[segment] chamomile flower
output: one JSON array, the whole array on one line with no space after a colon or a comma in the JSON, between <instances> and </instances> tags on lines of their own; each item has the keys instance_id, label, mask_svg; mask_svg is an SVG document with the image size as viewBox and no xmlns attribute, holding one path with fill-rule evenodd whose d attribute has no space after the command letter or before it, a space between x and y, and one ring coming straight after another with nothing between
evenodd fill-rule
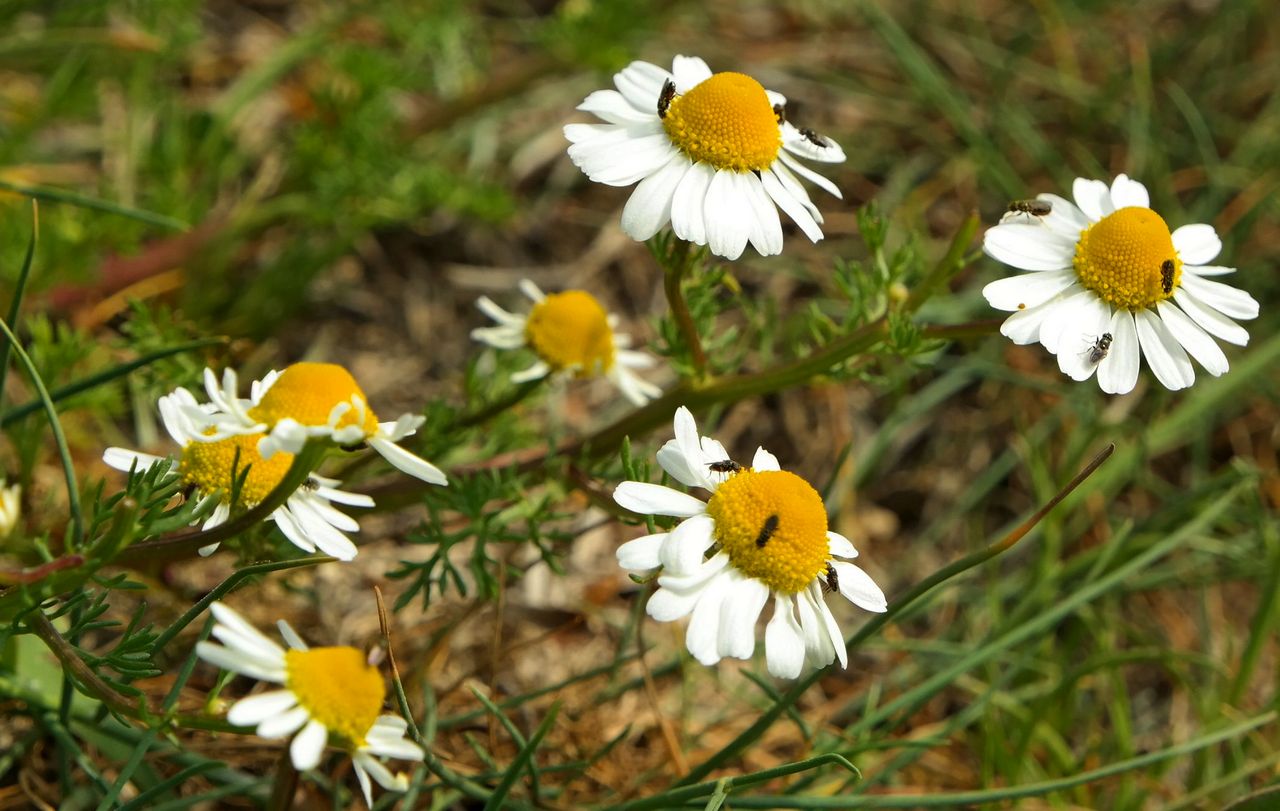
<instances>
[{"instance_id":1,"label":"chamomile flower","mask_svg":"<svg viewBox=\"0 0 1280 811\"><path fill-rule=\"evenodd\" d=\"M708 502L665 486L631 481L620 483L613 496L618 505L639 513L684 518L673 530L632 540L618 548L617 557L622 568L637 571L662 568L657 589L647 605L648 615L661 622L690 616L685 646L698 661L709 666L726 657L749 659L755 650L755 624L771 596L774 613L764 633L768 672L780 678L797 678L806 662L823 667L838 658L843 668L847 665L846 643L823 595L831 589L865 610L881 613L888 608L882 591L863 570L848 561L858 555L850 540L828 529L826 510L818 493L798 475L781 470L775 457L760 447L749 469L734 464L718 441L699 435L692 414L682 406L674 417L675 438L661 448L656 456L662 468L683 484L712 492Z\"/></svg>"},{"instance_id":2,"label":"chamomile flower","mask_svg":"<svg viewBox=\"0 0 1280 811\"><path fill-rule=\"evenodd\" d=\"M350 755L366 802L372 807L371 777L386 789L404 791L409 785L404 774L394 774L377 758L422 761L424 750L404 736L408 724L400 717L380 713L386 697L385 680L358 649L347 646L310 648L283 619L277 626L289 649L282 648L227 606L216 601L210 608L216 622L211 633L222 645L207 641L197 643L197 656L220 668L263 681L284 685L284 689L255 694L237 701L228 711L227 720L236 726L253 726L263 738L281 738L293 735L289 755L296 770L316 768L330 739Z\"/></svg>"},{"instance_id":3,"label":"chamomile flower","mask_svg":"<svg viewBox=\"0 0 1280 811\"><path fill-rule=\"evenodd\" d=\"M995 259L1028 272L989 283L982 292L994 308L1015 312L1001 326L1001 332L1019 345L1038 342L1057 356L1060 369L1075 380L1086 380L1096 371L1101 390L1118 395L1131 391L1137 382L1140 352L1161 384L1172 390L1188 387L1195 381L1189 355L1215 377L1228 371L1228 360L1213 338L1244 346L1249 333L1232 319L1251 319L1259 315L1258 303L1248 293L1208 278L1236 272L1234 268L1211 265L1222 244L1211 224L1188 224L1172 230L1150 206L1147 188L1121 173L1109 187L1102 181L1077 178L1073 187L1074 203L1052 193L1037 196L1052 207L1044 216L1009 215L984 236L984 251Z\"/></svg>"},{"instance_id":4,"label":"chamomile flower","mask_svg":"<svg viewBox=\"0 0 1280 811\"><path fill-rule=\"evenodd\" d=\"M293 454L281 453L265 460L256 450L262 434L239 434L210 442L205 422L215 409L209 404L200 404L184 387L160 398L158 403L165 429L182 449L177 460L117 447L107 448L102 459L110 466L122 471L143 470L159 464L173 468L185 486L193 488L200 499L215 499L216 505L201 527L207 530L224 523L231 517L231 496L238 481L239 506L252 507L259 503L283 480L293 461ZM314 474L268 517L294 545L308 552L318 551L346 561L354 558L358 549L344 533L359 531L358 522L331 506L335 503L359 507L373 507L370 497L337 489L341 482ZM200 555L209 555L218 548L216 543L200 548Z\"/></svg>"},{"instance_id":5,"label":"chamomile flower","mask_svg":"<svg viewBox=\"0 0 1280 811\"><path fill-rule=\"evenodd\" d=\"M605 120L603 124L569 124L564 129L572 161L593 181L615 186L639 184L624 207L622 229L635 240L648 240L669 221L676 236L732 260L740 256L748 242L762 255L780 254L784 242L777 208L783 210L814 243L821 239L823 218L796 177L800 175L839 198L842 193L830 180L804 166L797 158L826 162L844 162L845 155L836 142L786 121L786 99L749 76L733 72L713 74L702 58L675 56L671 71L637 60L614 76L615 90L593 91L577 108Z\"/></svg>"},{"instance_id":6,"label":"chamomile flower","mask_svg":"<svg viewBox=\"0 0 1280 811\"><path fill-rule=\"evenodd\" d=\"M531 348L539 358L532 366L511 376L514 383L521 383L557 374L585 377L602 374L610 379L630 402L639 406L661 394L660 388L637 377L631 370L651 367L655 360L648 355L630 349L630 336L616 332L617 317L607 312L593 296L581 290L571 290L545 295L531 280L522 280L519 287L534 303L527 315L509 313L483 295L477 302L478 308L496 322L498 326L474 329L471 333L473 339L499 349Z\"/></svg>"},{"instance_id":7,"label":"chamomile flower","mask_svg":"<svg viewBox=\"0 0 1280 811\"><path fill-rule=\"evenodd\" d=\"M416 431L426 421L421 415L403 414L393 422L379 422L363 391L345 368L336 364L304 362L291 365L281 372L272 372L252 384L248 401L238 397L238 378L234 370L226 368L220 385L212 370L205 370L206 392L217 408L211 421L217 436L265 432L266 436L258 442L258 450L264 458L271 459L279 451L298 453L310 438L327 438L344 447L365 442L394 467L409 475L431 484L447 485L447 478L441 469L395 444Z\"/></svg>"}]
</instances>

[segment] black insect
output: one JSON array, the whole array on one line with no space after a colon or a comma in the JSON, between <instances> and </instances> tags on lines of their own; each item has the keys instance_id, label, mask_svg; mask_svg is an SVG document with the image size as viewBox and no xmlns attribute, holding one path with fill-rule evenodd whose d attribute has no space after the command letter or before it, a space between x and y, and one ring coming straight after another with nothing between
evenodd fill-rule
<instances>
[{"instance_id":1,"label":"black insect","mask_svg":"<svg viewBox=\"0 0 1280 811\"><path fill-rule=\"evenodd\" d=\"M1166 295L1172 293L1175 268L1175 262L1171 259L1166 259L1161 266L1161 278L1162 290Z\"/></svg>"},{"instance_id":2,"label":"black insect","mask_svg":"<svg viewBox=\"0 0 1280 811\"><path fill-rule=\"evenodd\" d=\"M1018 200L1011 202L1008 208L1008 212L1015 212L1024 213L1039 217L1043 217L1049 215L1052 210L1052 203L1048 201L1033 199L1027 200Z\"/></svg>"},{"instance_id":3,"label":"black insect","mask_svg":"<svg viewBox=\"0 0 1280 811\"><path fill-rule=\"evenodd\" d=\"M756 544L757 548L762 548L766 545L778 528L779 520L777 514L768 516L756 540Z\"/></svg>"},{"instance_id":4,"label":"black insect","mask_svg":"<svg viewBox=\"0 0 1280 811\"><path fill-rule=\"evenodd\" d=\"M676 85L670 80L666 80L663 85L660 95L657 102L657 113L660 118L665 118L670 105L676 94Z\"/></svg>"},{"instance_id":5,"label":"black insect","mask_svg":"<svg viewBox=\"0 0 1280 811\"><path fill-rule=\"evenodd\" d=\"M1087 349L1089 362L1095 365L1101 362L1107 355L1113 339L1111 333L1104 333Z\"/></svg>"},{"instance_id":6,"label":"black insect","mask_svg":"<svg viewBox=\"0 0 1280 811\"><path fill-rule=\"evenodd\" d=\"M786 112L784 104L775 104L773 107L773 111L779 124L786 122Z\"/></svg>"},{"instance_id":7,"label":"black insect","mask_svg":"<svg viewBox=\"0 0 1280 811\"><path fill-rule=\"evenodd\" d=\"M719 473L736 473L744 470L743 466L730 459L708 463L708 466L711 471Z\"/></svg>"},{"instance_id":8,"label":"black insect","mask_svg":"<svg viewBox=\"0 0 1280 811\"><path fill-rule=\"evenodd\" d=\"M803 128L798 131L805 139L817 146L825 148L829 145L825 138L813 130L808 128Z\"/></svg>"},{"instance_id":9,"label":"black insect","mask_svg":"<svg viewBox=\"0 0 1280 811\"><path fill-rule=\"evenodd\" d=\"M821 589L825 592L837 592L839 589L839 580L837 572L833 564L829 562L826 564L825 580Z\"/></svg>"}]
</instances>

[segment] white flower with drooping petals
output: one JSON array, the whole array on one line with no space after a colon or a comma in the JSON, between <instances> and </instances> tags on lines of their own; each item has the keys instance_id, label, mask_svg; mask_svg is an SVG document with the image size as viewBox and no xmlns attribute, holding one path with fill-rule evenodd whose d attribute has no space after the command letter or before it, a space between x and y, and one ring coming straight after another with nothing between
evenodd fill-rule
<instances>
[{"instance_id":1,"label":"white flower with drooping petals","mask_svg":"<svg viewBox=\"0 0 1280 811\"><path fill-rule=\"evenodd\" d=\"M239 507L251 508L266 498L285 477L293 463L293 454L282 453L265 460L256 450L263 433L238 434L211 441L206 429L216 407L199 403L186 388L179 388L157 401L166 431L182 449L178 460L117 447L108 448L103 455L104 463L124 472L145 470L158 463L171 467L188 487L193 487L198 498L216 500L216 506L201 525L205 531L225 523L232 515L231 495L238 488ZM266 519L275 523L290 542L307 552L319 551L342 560L353 560L358 549L344 533L359 531L358 522L333 507L333 503L366 508L375 505L370 496L339 490L340 481L314 474ZM219 546L216 542L198 550L203 557L211 554Z\"/></svg>"},{"instance_id":2,"label":"white flower with drooping petals","mask_svg":"<svg viewBox=\"0 0 1280 811\"><path fill-rule=\"evenodd\" d=\"M993 307L1015 313L1002 324L1000 332L1018 344L1039 343L1057 356L1060 369L1075 380L1086 380L1096 372L1101 390L1118 395L1132 391L1138 379L1140 352L1161 384L1172 391L1190 386L1196 377L1188 355L1216 377L1228 371L1228 360L1213 338L1244 346L1249 333L1232 319L1253 319L1259 314L1258 303L1248 293L1208 278L1236 272L1234 268L1209 265L1221 251L1221 242L1211 224L1189 224L1170 231L1164 220L1150 208L1148 190L1121 173L1109 187L1102 181L1077 178L1073 188L1074 203L1052 193L1037 196L1052 206L1047 216L1009 215L984 235L984 252L1000 261L1028 272L989 283L982 292Z\"/></svg>"},{"instance_id":3,"label":"white flower with drooping petals","mask_svg":"<svg viewBox=\"0 0 1280 811\"><path fill-rule=\"evenodd\" d=\"M775 608L765 631L765 654L769 673L782 678L797 678L805 664L824 666L839 658L842 668L848 664L845 640L824 598L831 589L865 610L882 613L888 608L882 591L863 570L849 561L859 554L847 538L828 529L826 512L819 494L799 476L780 469L777 458L760 447L749 469L732 462L720 442L699 435L690 410L681 406L674 418L675 437L656 454L660 466L680 483L712 492L708 502L665 486L627 480L616 488L613 499L622 506L637 513L683 518L675 529L625 542L616 553L622 568L638 572L662 567L657 589L646 606L649 616L663 622L690 616L685 645L697 661L710 666L724 657L749 659L755 650L755 625L770 596Z\"/></svg>"},{"instance_id":4,"label":"white flower with drooping petals","mask_svg":"<svg viewBox=\"0 0 1280 811\"><path fill-rule=\"evenodd\" d=\"M478 308L496 322L497 326L472 329L472 338L495 348L507 350L529 347L539 358L532 366L512 375L512 382L522 383L554 375L588 376L602 374L612 381L630 402L639 406L660 395L661 389L635 375L631 370L653 367L654 359L647 354L629 349L631 341L628 335L616 331L617 317L607 312L597 299L584 291L574 289L545 295L531 280L520 281L520 289L534 304L527 315L508 312L483 295L477 302Z\"/></svg>"},{"instance_id":5,"label":"white flower with drooping petals","mask_svg":"<svg viewBox=\"0 0 1280 811\"><path fill-rule=\"evenodd\" d=\"M378 758L420 761L425 757L422 748L404 736L408 726L401 717L380 713L387 694L383 678L358 649L349 646L309 648L297 633L282 619L277 626L289 649L282 648L229 607L217 601L209 607L216 621L211 633L222 645L204 640L196 645L199 657L223 669L259 680L282 685L286 688L257 694L238 700L228 711L227 720L236 726L253 726L263 738L282 738L293 735L289 751L294 768L301 770L316 769L331 735L350 756L366 802L372 807L371 777L388 790L403 791L409 786L406 775L392 773Z\"/></svg>"},{"instance_id":6,"label":"white flower with drooping petals","mask_svg":"<svg viewBox=\"0 0 1280 811\"><path fill-rule=\"evenodd\" d=\"M591 180L613 186L638 185L623 210L622 229L635 240L646 241L670 221L676 236L729 259L738 259L748 242L764 257L782 252L783 238L778 208L785 212L814 243L822 238L822 216L796 177L797 173L840 199L841 193L833 182L806 167L797 157L822 162L843 162L846 156L835 141L786 121L784 96L761 86L755 79L740 73L713 73L702 59L676 55L671 71L643 61L634 62L613 77L616 90L593 91L577 108L606 121L598 124L569 124L564 129L571 159Z\"/></svg>"}]
</instances>

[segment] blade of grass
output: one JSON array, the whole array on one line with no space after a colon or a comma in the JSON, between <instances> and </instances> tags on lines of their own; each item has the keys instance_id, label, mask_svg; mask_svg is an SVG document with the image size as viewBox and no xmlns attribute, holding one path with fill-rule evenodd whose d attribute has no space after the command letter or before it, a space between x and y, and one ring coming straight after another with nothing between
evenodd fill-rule
<instances>
[{"instance_id":1,"label":"blade of grass","mask_svg":"<svg viewBox=\"0 0 1280 811\"><path fill-rule=\"evenodd\" d=\"M178 219L88 196L67 190L44 186L35 186L0 180L0 190L12 192L38 200L55 203L62 203L124 217L152 225L182 231L189 229L189 224Z\"/></svg>"},{"instance_id":2,"label":"blade of grass","mask_svg":"<svg viewBox=\"0 0 1280 811\"><path fill-rule=\"evenodd\" d=\"M484 811L498 811L505 807L504 803L520 774L528 768L532 767L534 753L553 725L560 706L558 702L551 706L545 718L514 759L502 780L488 799L484 807ZM538 802L536 796L533 801Z\"/></svg>"},{"instance_id":3,"label":"blade of grass","mask_svg":"<svg viewBox=\"0 0 1280 811\"><path fill-rule=\"evenodd\" d=\"M31 206L32 227L23 262L16 282L9 312L7 322L16 325L18 321L25 289L33 262L34 254L38 239L39 225L39 216L38 203L32 199ZM6 385L11 348L11 342L6 339L0 349L0 404L2 404Z\"/></svg>"}]
</instances>

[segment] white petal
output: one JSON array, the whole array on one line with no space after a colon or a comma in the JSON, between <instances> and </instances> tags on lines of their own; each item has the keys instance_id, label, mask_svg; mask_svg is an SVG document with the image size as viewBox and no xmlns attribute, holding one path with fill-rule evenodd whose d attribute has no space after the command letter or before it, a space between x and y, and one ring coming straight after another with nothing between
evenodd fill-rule
<instances>
[{"instance_id":1,"label":"white petal","mask_svg":"<svg viewBox=\"0 0 1280 811\"><path fill-rule=\"evenodd\" d=\"M368 444L391 465L406 474L430 484L447 485L448 481L446 476L439 468L387 439L379 436L368 437Z\"/></svg>"},{"instance_id":2,"label":"white petal","mask_svg":"<svg viewBox=\"0 0 1280 811\"><path fill-rule=\"evenodd\" d=\"M678 481L687 486L708 487L706 474L699 469L706 467L701 462L691 464L679 447L676 440L668 440L657 453L656 458L661 468Z\"/></svg>"},{"instance_id":3,"label":"white petal","mask_svg":"<svg viewBox=\"0 0 1280 811\"><path fill-rule=\"evenodd\" d=\"M686 648L702 665L714 665L721 658L718 652L722 618L721 607L734 582L734 571L729 569L709 581L701 593L693 610L686 633Z\"/></svg>"},{"instance_id":4,"label":"white petal","mask_svg":"<svg viewBox=\"0 0 1280 811\"><path fill-rule=\"evenodd\" d=\"M639 111L651 113L657 119L656 105L664 82L675 78L660 66L641 61L634 61L614 76L614 84L630 104Z\"/></svg>"},{"instance_id":5,"label":"white petal","mask_svg":"<svg viewBox=\"0 0 1280 811\"><path fill-rule=\"evenodd\" d=\"M1247 345L1249 337L1245 329L1230 319L1203 303L1181 287L1174 292L1174 299L1184 312L1208 333L1229 343L1242 346ZM1184 283L1187 277L1183 275Z\"/></svg>"},{"instance_id":6,"label":"white petal","mask_svg":"<svg viewBox=\"0 0 1280 811\"><path fill-rule=\"evenodd\" d=\"M622 230L635 241L646 241L656 234L670 219L673 197L678 184L691 166L687 157L676 151L664 166L640 182L629 198L624 208L621 221Z\"/></svg>"},{"instance_id":7,"label":"white petal","mask_svg":"<svg viewBox=\"0 0 1280 811\"><path fill-rule=\"evenodd\" d=\"M670 216L673 231L679 238L698 245L705 245L707 240L706 220L704 212L707 192L716 170L704 163L695 163L683 175L673 194Z\"/></svg>"},{"instance_id":8,"label":"white petal","mask_svg":"<svg viewBox=\"0 0 1280 811\"><path fill-rule=\"evenodd\" d=\"M717 643L718 656L750 660L755 650L755 625L770 594L768 587L763 583L753 578L737 576L721 605L720 633Z\"/></svg>"},{"instance_id":9,"label":"white petal","mask_svg":"<svg viewBox=\"0 0 1280 811\"><path fill-rule=\"evenodd\" d=\"M1139 368L1139 345L1133 316L1126 310L1118 309L1113 314L1108 330L1113 337L1113 343L1106 357L1100 362L1097 372L1098 382L1102 391L1109 394L1125 394L1131 391L1136 384Z\"/></svg>"},{"instance_id":10,"label":"white petal","mask_svg":"<svg viewBox=\"0 0 1280 811\"><path fill-rule=\"evenodd\" d=\"M817 608L807 588L795 596L799 619L805 643L806 661L820 668L835 660L836 652L826 628L823 620L819 618Z\"/></svg>"},{"instance_id":11,"label":"white petal","mask_svg":"<svg viewBox=\"0 0 1280 811\"><path fill-rule=\"evenodd\" d=\"M1188 274L1182 277L1181 287L1189 294L1193 296L1200 302L1231 318L1246 320L1256 318L1259 312L1259 304L1249 293L1226 284Z\"/></svg>"},{"instance_id":12,"label":"white petal","mask_svg":"<svg viewBox=\"0 0 1280 811\"><path fill-rule=\"evenodd\" d=\"M766 661L768 670L774 677L792 679L797 678L802 670L805 658L805 648L803 632L794 614L793 596L777 595L774 601L774 615L766 627L765 636Z\"/></svg>"},{"instance_id":13,"label":"white petal","mask_svg":"<svg viewBox=\"0 0 1280 811\"><path fill-rule=\"evenodd\" d=\"M1171 390L1177 390L1189 387L1195 381L1193 368L1185 352L1157 316L1149 310L1143 309L1135 313L1137 332L1142 350L1149 366L1162 385Z\"/></svg>"},{"instance_id":14,"label":"white petal","mask_svg":"<svg viewBox=\"0 0 1280 811\"><path fill-rule=\"evenodd\" d=\"M1174 247L1183 262L1192 265L1202 265L1213 260L1220 253L1222 246L1221 241L1212 225L1204 224L1188 224L1175 229L1171 235Z\"/></svg>"},{"instance_id":15,"label":"white petal","mask_svg":"<svg viewBox=\"0 0 1280 811\"><path fill-rule=\"evenodd\" d=\"M704 60L698 57L678 55L673 58L672 72L678 92L682 93L686 92L712 76L712 72Z\"/></svg>"},{"instance_id":16,"label":"white petal","mask_svg":"<svg viewBox=\"0 0 1280 811\"><path fill-rule=\"evenodd\" d=\"M162 463L173 465L173 461L166 458L117 447L109 447L103 454L104 463L115 469L127 472L133 471L139 473L144 472L154 465Z\"/></svg>"},{"instance_id":17,"label":"white petal","mask_svg":"<svg viewBox=\"0 0 1280 811\"><path fill-rule=\"evenodd\" d=\"M254 650L263 650L269 655L283 656L284 650L272 640L266 636L237 612L224 603L218 601L210 604L210 612L217 623L236 633L248 642Z\"/></svg>"},{"instance_id":18,"label":"white petal","mask_svg":"<svg viewBox=\"0 0 1280 811\"><path fill-rule=\"evenodd\" d=\"M279 663L267 661L259 657L252 656L240 651L234 651L211 642L202 641L197 643L196 652L200 658L221 669L260 680L282 683L285 675Z\"/></svg>"},{"instance_id":19,"label":"white petal","mask_svg":"<svg viewBox=\"0 0 1280 811\"><path fill-rule=\"evenodd\" d=\"M1235 273L1237 269L1233 267L1200 265L1183 264L1183 272L1193 274L1199 276L1217 276Z\"/></svg>"},{"instance_id":20,"label":"white petal","mask_svg":"<svg viewBox=\"0 0 1280 811\"><path fill-rule=\"evenodd\" d=\"M783 182L777 176L773 170L763 172L760 177L763 188L776 205L791 218L807 237L815 243L823 238L823 233L809 210L788 190Z\"/></svg>"},{"instance_id":21,"label":"white petal","mask_svg":"<svg viewBox=\"0 0 1280 811\"><path fill-rule=\"evenodd\" d=\"M816 604L825 629L842 668L847 668L847 646L837 623L829 607L824 600L819 586L815 583L809 589Z\"/></svg>"},{"instance_id":22,"label":"white petal","mask_svg":"<svg viewBox=\"0 0 1280 811\"><path fill-rule=\"evenodd\" d=\"M817 209L811 202L801 186L791 173L793 171L821 188L838 199L843 199L843 195L839 188L834 182L795 159L785 152L779 152L779 161L770 166L770 171L774 172L792 194L815 213L815 219L819 222L823 221L816 213ZM797 194L798 189L802 194Z\"/></svg>"},{"instance_id":23,"label":"white petal","mask_svg":"<svg viewBox=\"0 0 1280 811\"><path fill-rule=\"evenodd\" d=\"M667 533L656 533L631 540L621 545L616 551L616 557L619 564L622 568L632 571L641 571L655 569L661 565L659 554L661 548L667 537Z\"/></svg>"},{"instance_id":24,"label":"white petal","mask_svg":"<svg viewBox=\"0 0 1280 811\"><path fill-rule=\"evenodd\" d=\"M703 562L704 554L713 542L714 519L704 514L688 518L668 533L659 551L660 561L666 570L676 575L695 572Z\"/></svg>"},{"instance_id":25,"label":"white petal","mask_svg":"<svg viewBox=\"0 0 1280 811\"><path fill-rule=\"evenodd\" d=\"M710 480L708 464L725 459L727 455L708 458L702 439L699 435L694 417L687 407L681 406L675 413L673 420L674 442L689 468L693 478L692 484L714 490L714 483Z\"/></svg>"},{"instance_id":26,"label":"white petal","mask_svg":"<svg viewBox=\"0 0 1280 811\"><path fill-rule=\"evenodd\" d=\"M749 219L751 215L749 206L739 193L736 181L737 173L730 170L718 170L711 180L704 203L704 213L707 229L707 243L713 253L733 261L740 257L747 243L750 230Z\"/></svg>"},{"instance_id":27,"label":"white petal","mask_svg":"<svg viewBox=\"0 0 1280 811\"><path fill-rule=\"evenodd\" d=\"M1056 354L1062 351L1080 351L1081 349L1075 341L1065 347L1062 342L1064 337L1069 339L1078 338L1081 334L1075 327L1082 323L1094 309L1099 297L1091 291L1082 290L1057 302L1041 327L1039 339L1042 345L1051 352Z\"/></svg>"},{"instance_id":28,"label":"white petal","mask_svg":"<svg viewBox=\"0 0 1280 811\"><path fill-rule=\"evenodd\" d=\"M328 734L326 728L318 721L312 720L293 739L290 746L291 759L294 767L300 771L312 769L318 766L327 740Z\"/></svg>"},{"instance_id":29,"label":"white petal","mask_svg":"<svg viewBox=\"0 0 1280 811\"><path fill-rule=\"evenodd\" d=\"M856 558L859 554L851 541L846 537L838 533L829 530L826 534L828 541L829 553L834 556L850 559Z\"/></svg>"},{"instance_id":30,"label":"white petal","mask_svg":"<svg viewBox=\"0 0 1280 811\"><path fill-rule=\"evenodd\" d=\"M512 374L510 380L514 383L518 384L541 379L547 377L551 372L551 368L544 362L539 360L526 369Z\"/></svg>"},{"instance_id":31,"label":"white petal","mask_svg":"<svg viewBox=\"0 0 1280 811\"><path fill-rule=\"evenodd\" d=\"M777 209L765 192L760 178L751 173L736 174L736 183L740 195L746 200L751 214L749 218L750 227L749 242L761 256L770 256L780 254L783 247L783 235Z\"/></svg>"},{"instance_id":32,"label":"white petal","mask_svg":"<svg viewBox=\"0 0 1280 811\"><path fill-rule=\"evenodd\" d=\"M1114 211L1108 186L1103 181L1078 178L1073 183L1073 196L1077 205L1081 210L1091 221L1096 222Z\"/></svg>"},{"instance_id":33,"label":"white petal","mask_svg":"<svg viewBox=\"0 0 1280 811\"><path fill-rule=\"evenodd\" d=\"M867 573L856 565L839 561L833 561L839 581L839 588L841 595L863 609L878 613L887 612L887 602L883 592Z\"/></svg>"},{"instance_id":34,"label":"white petal","mask_svg":"<svg viewBox=\"0 0 1280 811\"><path fill-rule=\"evenodd\" d=\"M298 707L279 715L265 719L259 724L256 733L261 737L272 739L288 736L299 729L310 720L309 712L304 708Z\"/></svg>"},{"instance_id":35,"label":"white petal","mask_svg":"<svg viewBox=\"0 0 1280 811\"><path fill-rule=\"evenodd\" d=\"M1165 301L1157 303L1157 310L1165 325L1183 348L1213 376L1219 376L1227 371L1229 367L1227 358L1215 341L1176 306Z\"/></svg>"},{"instance_id":36,"label":"white petal","mask_svg":"<svg viewBox=\"0 0 1280 811\"><path fill-rule=\"evenodd\" d=\"M1007 311L1018 311L1037 306L1051 299L1075 283L1076 275L1073 269L1019 274L994 281L984 287L982 293L990 305L997 309Z\"/></svg>"},{"instance_id":37,"label":"white petal","mask_svg":"<svg viewBox=\"0 0 1280 811\"><path fill-rule=\"evenodd\" d=\"M373 808L372 786L368 772L365 764L377 762L372 758L361 758L358 753L352 757L353 769L355 773L363 796L368 807Z\"/></svg>"},{"instance_id":38,"label":"white petal","mask_svg":"<svg viewBox=\"0 0 1280 811\"><path fill-rule=\"evenodd\" d=\"M1148 191L1142 183L1130 179L1124 174L1120 174L1114 180L1111 186L1110 193L1113 204L1116 209L1127 207L1140 207L1149 208L1150 204Z\"/></svg>"},{"instance_id":39,"label":"white petal","mask_svg":"<svg viewBox=\"0 0 1280 811\"><path fill-rule=\"evenodd\" d=\"M1051 212L1041 219L1042 223L1056 233L1074 242L1078 239L1080 232L1090 224L1088 219L1075 204L1058 195L1049 193L1042 193L1037 195L1037 199L1051 203L1052 208Z\"/></svg>"},{"instance_id":40,"label":"white petal","mask_svg":"<svg viewBox=\"0 0 1280 811\"><path fill-rule=\"evenodd\" d=\"M268 718L279 715L297 706L297 699L290 690L276 690L243 698L232 705L227 714L227 722L237 726L255 726Z\"/></svg>"},{"instance_id":41,"label":"white petal","mask_svg":"<svg viewBox=\"0 0 1280 811\"><path fill-rule=\"evenodd\" d=\"M1074 244L1038 225L1018 224L1007 224L994 226L985 233L983 243L984 252L999 261L1017 268L1034 271L1050 271L1071 268L1074 255Z\"/></svg>"},{"instance_id":42,"label":"white petal","mask_svg":"<svg viewBox=\"0 0 1280 811\"><path fill-rule=\"evenodd\" d=\"M656 98L654 109L647 113L638 111L626 101L622 94L615 90L599 90L591 93L576 109L590 113L610 123L622 125L634 125L648 122L656 113Z\"/></svg>"},{"instance_id":43,"label":"white petal","mask_svg":"<svg viewBox=\"0 0 1280 811\"><path fill-rule=\"evenodd\" d=\"M678 517L690 517L705 513L706 505L701 501L689 495L664 486L639 482L626 481L618 485L614 492L614 500L623 507L640 514L664 515Z\"/></svg>"},{"instance_id":44,"label":"white petal","mask_svg":"<svg viewBox=\"0 0 1280 811\"><path fill-rule=\"evenodd\" d=\"M1042 305L1015 312L1003 322L1000 328L1001 334L1008 338L1016 344L1021 345L1026 345L1038 342L1043 324L1052 314L1056 307L1060 304L1060 300L1052 300Z\"/></svg>"},{"instance_id":45,"label":"white petal","mask_svg":"<svg viewBox=\"0 0 1280 811\"><path fill-rule=\"evenodd\" d=\"M282 619L277 621L276 625L278 630L281 634L289 648L295 650L308 650L309 646L305 642L286 620Z\"/></svg>"},{"instance_id":46,"label":"white petal","mask_svg":"<svg viewBox=\"0 0 1280 811\"><path fill-rule=\"evenodd\" d=\"M784 121L780 126L783 142L782 146L785 150L810 160L831 163L842 162L846 160L845 154L839 145L832 139L821 134L813 133L819 143L812 141L790 122Z\"/></svg>"},{"instance_id":47,"label":"white petal","mask_svg":"<svg viewBox=\"0 0 1280 811\"><path fill-rule=\"evenodd\" d=\"M757 471L777 471L781 469L778 461L775 455L759 446L754 455L751 467Z\"/></svg>"},{"instance_id":48,"label":"white petal","mask_svg":"<svg viewBox=\"0 0 1280 811\"><path fill-rule=\"evenodd\" d=\"M661 622L672 621L686 616L694 607L708 582L717 577L728 567L729 559L726 553L721 552L705 562L695 572L678 575L664 574L658 579L659 587L650 598L645 610L650 617Z\"/></svg>"},{"instance_id":49,"label":"white petal","mask_svg":"<svg viewBox=\"0 0 1280 811\"><path fill-rule=\"evenodd\" d=\"M1076 381L1087 380L1095 371L1098 365L1093 361L1094 354L1093 349L1108 329L1111 317L1110 306L1095 296L1090 296L1075 311L1074 322L1059 340L1057 357L1060 370Z\"/></svg>"}]
</instances>

